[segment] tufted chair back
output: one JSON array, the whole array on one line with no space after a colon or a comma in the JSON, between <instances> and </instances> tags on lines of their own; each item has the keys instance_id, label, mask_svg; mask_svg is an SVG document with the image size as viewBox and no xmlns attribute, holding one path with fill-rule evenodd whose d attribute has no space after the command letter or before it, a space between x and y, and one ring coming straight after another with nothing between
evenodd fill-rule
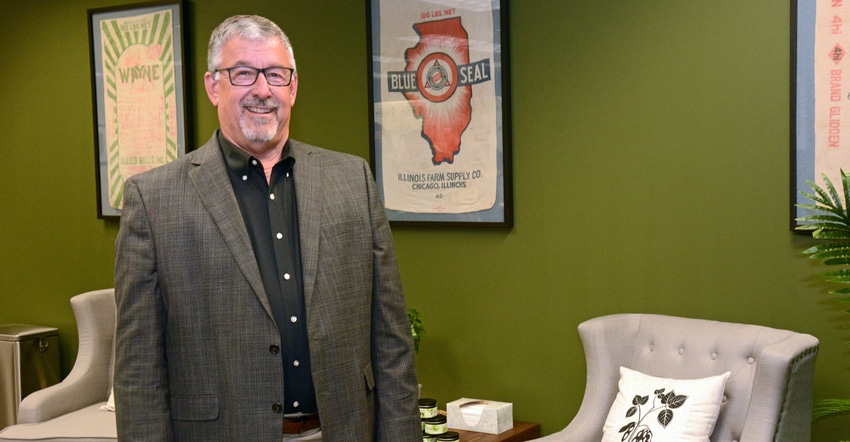
<instances>
[{"instance_id":1,"label":"tufted chair back","mask_svg":"<svg viewBox=\"0 0 850 442\"><path fill-rule=\"evenodd\" d=\"M541 440L554 441L600 441L605 420L618 391L619 367L623 366L656 377L683 379L700 378L732 372L725 389L722 407L711 442L764 441L806 442L810 440L812 388L818 340L810 335L760 326L647 314L620 314L591 319L579 325L579 332L585 351L587 367L586 391L579 412L567 428Z\"/></svg>"}]
</instances>

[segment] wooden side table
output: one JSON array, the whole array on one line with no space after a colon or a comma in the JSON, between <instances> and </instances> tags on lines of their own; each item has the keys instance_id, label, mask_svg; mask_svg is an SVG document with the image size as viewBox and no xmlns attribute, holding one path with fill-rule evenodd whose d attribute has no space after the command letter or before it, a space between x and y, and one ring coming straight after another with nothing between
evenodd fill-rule
<instances>
[{"instance_id":1,"label":"wooden side table","mask_svg":"<svg viewBox=\"0 0 850 442\"><path fill-rule=\"evenodd\" d=\"M531 440L540 437L540 424L535 424L515 421L512 429L506 431L500 434L492 434L462 430L454 429L449 428L449 431L456 431L460 436L460 442L522 442Z\"/></svg>"}]
</instances>

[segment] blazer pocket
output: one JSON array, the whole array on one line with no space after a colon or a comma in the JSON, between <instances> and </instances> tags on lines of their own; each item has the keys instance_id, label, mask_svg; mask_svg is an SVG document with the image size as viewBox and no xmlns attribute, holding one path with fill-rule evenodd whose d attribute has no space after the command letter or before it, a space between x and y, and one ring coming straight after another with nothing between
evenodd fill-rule
<instances>
[{"instance_id":1,"label":"blazer pocket","mask_svg":"<svg viewBox=\"0 0 850 442\"><path fill-rule=\"evenodd\" d=\"M325 237L329 239L345 234L353 232L361 233L369 230L362 220L354 219L345 219L340 221L323 225L322 230Z\"/></svg>"},{"instance_id":2,"label":"blazer pocket","mask_svg":"<svg viewBox=\"0 0 850 442\"><path fill-rule=\"evenodd\" d=\"M216 419L219 415L218 396L205 395L203 396L172 396L171 401L171 414L173 419L185 421L207 421Z\"/></svg>"},{"instance_id":3,"label":"blazer pocket","mask_svg":"<svg viewBox=\"0 0 850 442\"><path fill-rule=\"evenodd\" d=\"M374 377L372 369L371 363L364 367L363 372L366 386L368 391L372 391L374 389L375 385Z\"/></svg>"}]
</instances>

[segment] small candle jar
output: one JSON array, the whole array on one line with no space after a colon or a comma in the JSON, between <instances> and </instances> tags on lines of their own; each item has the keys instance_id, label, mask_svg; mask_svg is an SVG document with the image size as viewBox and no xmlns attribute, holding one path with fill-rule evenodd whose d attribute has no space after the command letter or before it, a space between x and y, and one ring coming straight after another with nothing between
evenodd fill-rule
<instances>
[{"instance_id":1,"label":"small candle jar","mask_svg":"<svg viewBox=\"0 0 850 442\"><path fill-rule=\"evenodd\" d=\"M436 442L436 436L423 433L423 442Z\"/></svg>"},{"instance_id":2,"label":"small candle jar","mask_svg":"<svg viewBox=\"0 0 850 442\"><path fill-rule=\"evenodd\" d=\"M460 437L459 438L459 433L455 432L448 432L441 434L436 436L436 437L435 441L440 442L452 442L459 441Z\"/></svg>"},{"instance_id":3,"label":"small candle jar","mask_svg":"<svg viewBox=\"0 0 850 442\"><path fill-rule=\"evenodd\" d=\"M446 416L442 415L438 415L431 418L425 419L425 433L431 435L440 435L448 431L447 420Z\"/></svg>"},{"instance_id":4,"label":"small candle jar","mask_svg":"<svg viewBox=\"0 0 850 442\"><path fill-rule=\"evenodd\" d=\"M437 416L438 412L436 399L428 398L420 398L418 401L419 410L420 414L420 418L425 419L431 418Z\"/></svg>"}]
</instances>

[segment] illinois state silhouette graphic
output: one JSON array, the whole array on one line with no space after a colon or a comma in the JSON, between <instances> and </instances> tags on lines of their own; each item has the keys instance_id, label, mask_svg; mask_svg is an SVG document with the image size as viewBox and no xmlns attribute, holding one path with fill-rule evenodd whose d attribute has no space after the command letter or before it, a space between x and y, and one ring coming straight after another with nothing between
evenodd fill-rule
<instances>
[{"instance_id":1,"label":"illinois state silhouette graphic","mask_svg":"<svg viewBox=\"0 0 850 442\"><path fill-rule=\"evenodd\" d=\"M422 120L422 137L428 141L432 152L432 162L436 165L443 163L453 163L455 156L461 151L461 138L472 118L472 109L471 104L472 92L471 85L464 79L465 73L461 69L469 64L469 44L467 31L463 28L459 17L413 24L413 28L419 36L419 43L405 51L406 71L416 73L417 91L409 90L402 93L412 106L416 117Z\"/></svg>"}]
</instances>

